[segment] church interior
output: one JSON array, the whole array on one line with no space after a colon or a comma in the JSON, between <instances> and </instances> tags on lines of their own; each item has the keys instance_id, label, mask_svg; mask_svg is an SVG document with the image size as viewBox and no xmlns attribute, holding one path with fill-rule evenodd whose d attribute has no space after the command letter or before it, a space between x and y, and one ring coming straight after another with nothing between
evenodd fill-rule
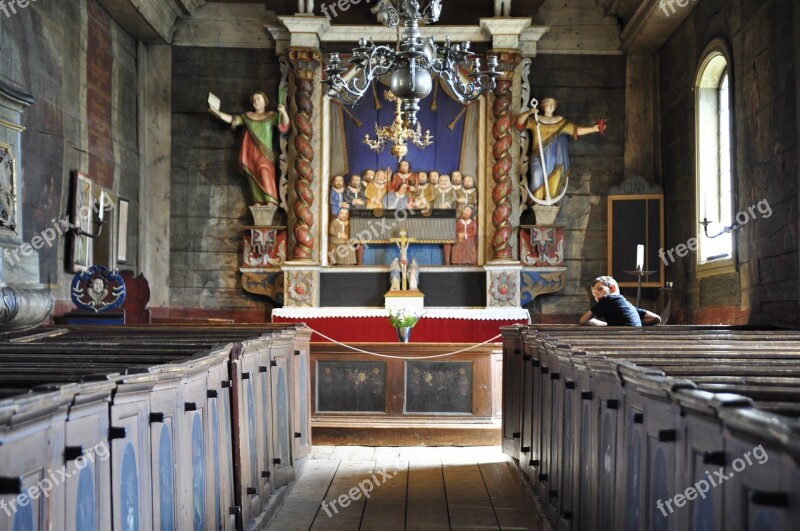
<instances>
[{"instance_id":1,"label":"church interior","mask_svg":"<svg viewBox=\"0 0 800 531\"><path fill-rule=\"evenodd\" d=\"M800 520L800 157L800 0L0 0L0 143L0 530L275 529L789 530Z\"/></svg>"}]
</instances>

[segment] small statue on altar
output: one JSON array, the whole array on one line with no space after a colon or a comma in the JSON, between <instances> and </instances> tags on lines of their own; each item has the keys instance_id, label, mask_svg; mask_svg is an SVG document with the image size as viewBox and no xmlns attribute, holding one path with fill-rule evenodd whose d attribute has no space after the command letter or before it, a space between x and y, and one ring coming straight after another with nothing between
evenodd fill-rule
<instances>
[{"instance_id":1,"label":"small statue on altar","mask_svg":"<svg viewBox=\"0 0 800 531\"><path fill-rule=\"evenodd\" d=\"M413 187L416 183L413 174L410 169L410 165L409 161L405 160L401 161L397 172L394 173L389 184L389 190L390 192L398 190L403 183Z\"/></svg>"},{"instance_id":2,"label":"small statue on altar","mask_svg":"<svg viewBox=\"0 0 800 531\"><path fill-rule=\"evenodd\" d=\"M361 186L361 177L356 174L351 175L349 186L344 190L344 199L351 209L364 209L366 206L366 197Z\"/></svg>"},{"instance_id":3,"label":"small statue on altar","mask_svg":"<svg viewBox=\"0 0 800 531\"><path fill-rule=\"evenodd\" d=\"M402 228L400 231L398 238L391 238L391 241L395 243L398 247L400 254L399 260L401 269L401 289L404 290L408 289L408 255L407 253L409 244L418 240L408 237L406 229Z\"/></svg>"},{"instance_id":4,"label":"small statue on altar","mask_svg":"<svg viewBox=\"0 0 800 531\"><path fill-rule=\"evenodd\" d=\"M465 176L463 179L463 187L457 191L457 196L456 203L457 213L460 217L462 211L466 206L470 206L474 212L477 212L478 200L478 195L473 176Z\"/></svg>"},{"instance_id":5,"label":"small statue on altar","mask_svg":"<svg viewBox=\"0 0 800 531\"><path fill-rule=\"evenodd\" d=\"M401 285L401 268L400 263L398 258L394 258L391 263L389 268L390 274L390 291L400 291Z\"/></svg>"},{"instance_id":6,"label":"small statue on altar","mask_svg":"<svg viewBox=\"0 0 800 531\"><path fill-rule=\"evenodd\" d=\"M408 288L409 290L418 291L419 273L419 267L414 257L409 267L408 277L409 275L409 283Z\"/></svg>"},{"instance_id":7,"label":"small statue on altar","mask_svg":"<svg viewBox=\"0 0 800 531\"><path fill-rule=\"evenodd\" d=\"M333 178L332 186L330 187L329 201L330 212L333 218L338 217L340 209L348 206L344 198L345 188L343 175L338 175Z\"/></svg>"},{"instance_id":8,"label":"small statue on altar","mask_svg":"<svg viewBox=\"0 0 800 531\"><path fill-rule=\"evenodd\" d=\"M495 0L494 3L495 17L505 16L510 16L511 4L511 0Z\"/></svg>"},{"instance_id":9,"label":"small statue on altar","mask_svg":"<svg viewBox=\"0 0 800 531\"><path fill-rule=\"evenodd\" d=\"M313 14L314 6L314 0L298 0L298 13L303 14Z\"/></svg>"},{"instance_id":10,"label":"small statue on altar","mask_svg":"<svg viewBox=\"0 0 800 531\"><path fill-rule=\"evenodd\" d=\"M368 184L365 192L365 196L367 200L367 208L372 210L385 207L386 205L386 198L388 191L386 172L383 170L378 170L375 175L375 178L373 182Z\"/></svg>"},{"instance_id":11,"label":"small statue on altar","mask_svg":"<svg viewBox=\"0 0 800 531\"><path fill-rule=\"evenodd\" d=\"M465 264L473 265L477 264L477 223L472 218L473 211L471 206L465 206L463 209L459 218L456 222L456 243L451 246L449 265L461 264Z\"/></svg>"},{"instance_id":12,"label":"small statue on altar","mask_svg":"<svg viewBox=\"0 0 800 531\"><path fill-rule=\"evenodd\" d=\"M329 229L330 241L334 250L330 254L331 261L333 265L357 265L356 245L349 241L349 211L346 207L339 210L338 217L330 222Z\"/></svg>"},{"instance_id":13,"label":"small statue on altar","mask_svg":"<svg viewBox=\"0 0 800 531\"><path fill-rule=\"evenodd\" d=\"M449 175L439 175L438 185L435 191L435 196L434 209L447 209L454 208L457 199L456 192L452 186Z\"/></svg>"}]
</instances>

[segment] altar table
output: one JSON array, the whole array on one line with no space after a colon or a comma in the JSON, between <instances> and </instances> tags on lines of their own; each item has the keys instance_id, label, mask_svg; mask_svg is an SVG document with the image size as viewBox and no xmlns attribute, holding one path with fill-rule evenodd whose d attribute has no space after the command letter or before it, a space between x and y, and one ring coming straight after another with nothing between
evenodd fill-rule
<instances>
[{"instance_id":1,"label":"altar table","mask_svg":"<svg viewBox=\"0 0 800 531\"><path fill-rule=\"evenodd\" d=\"M425 313L411 332L411 341L443 343L451 342L468 343L479 343L489 340L500 333L500 327L516 324L528 324L530 319L528 311L522 308L457 308L433 307L424 309ZM281 308L272 310L272 321L276 323L289 322L304 322L312 329L340 342L397 342L396 332L389 322L388 310L380 308L335 307L321 308ZM318 334L313 334L312 341L329 341Z\"/></svg>"}]
</instances>

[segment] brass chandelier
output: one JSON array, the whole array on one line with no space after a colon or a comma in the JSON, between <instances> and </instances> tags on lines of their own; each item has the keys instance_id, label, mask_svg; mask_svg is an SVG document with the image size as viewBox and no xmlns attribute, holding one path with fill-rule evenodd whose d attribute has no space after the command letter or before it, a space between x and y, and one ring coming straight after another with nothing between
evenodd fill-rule
<instances>
[{"instance_id":1,"label":"brass chandelier","mask_svg":"<svg viewBox=\"0 0 800 531\"><path fill-rule=\"evenodd\" d=\"M350 106L355 105L365 93L373 81L383 75L391 72L390 90L402 101L402 109L411 128L416 126L420 100L428 96L433 86L431 72L436 73L460 103L465 104L478 98L486 91L493 91L496 86L496 78L503 74L498 69L497 55L488 55L487 68L482 70L480 57L471 52L469 41L452 45L448 37L442 45L436 44L433 37L423 39L419 30L419 22L432 23L439 19L442 0L430 0L425 8L421 9L419 0L400 0L398 9L388 0L381 0L378 5L380 18L388 28L398 28L398 38L395 46L379 45L365 38L361 38L357 47L353 49L349 63L355 72L347 81L341 76L350 69L343 65L338 52L330 53L326 63L326 80L328 96ZM463 77L459 77L459 66L468 71Z\"/></svg>"}]
</instances>

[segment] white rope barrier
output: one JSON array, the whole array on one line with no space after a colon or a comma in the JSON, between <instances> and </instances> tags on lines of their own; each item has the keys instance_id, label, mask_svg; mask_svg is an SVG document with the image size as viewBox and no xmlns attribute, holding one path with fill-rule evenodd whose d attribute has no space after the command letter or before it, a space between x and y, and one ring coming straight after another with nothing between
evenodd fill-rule
<instances>
[{"instance_id":1,"label":"white rope barrier","mask_svg":"<svg viewBox=\"0 0 800 531\"><path fill-rule=\"evenodd\" d=\"M338 341L324 334L305 324L312 332L331 342L354 351L373 356L392 359L409 360L433 359L451 356L465 352L476 348L482 345L493 342L502 337L501 333L481 343L475 344L459 350L442 354L423 356L396 356L367 351Z\"/></svg>"}]
</instances>

